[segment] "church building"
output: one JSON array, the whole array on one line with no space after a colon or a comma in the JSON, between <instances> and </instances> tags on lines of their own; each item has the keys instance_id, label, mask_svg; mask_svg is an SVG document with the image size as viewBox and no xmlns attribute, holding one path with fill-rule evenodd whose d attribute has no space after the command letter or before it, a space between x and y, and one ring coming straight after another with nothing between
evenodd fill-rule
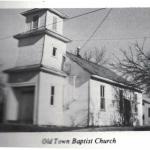
<instances>
[{"instance_id":1,"label":"church building","mask_svg":"<svg viewBox=\"0 0 150 150\"><path fill-rule=\"evenodd\" d=\"M132 87L121 77L112 71L104 67L88 61L80 56L79 52L75 55L68 52L66 46L71 40L63 35L63 20L68 18L64 14L54 9L50 9L36 8L23 12L22 14L25 18L25 32L14 35L14 38L18 40L18 44L19 52L15 67L3 71L8 74L7 95L7 100L5 103L5 122L12 122L23 124L45 125L66 126L84 126L82 127L91 126L118 126L122 125L129 126L143 125L142 116L142 91L137 88Z\"/></svg>"}]
</instances>

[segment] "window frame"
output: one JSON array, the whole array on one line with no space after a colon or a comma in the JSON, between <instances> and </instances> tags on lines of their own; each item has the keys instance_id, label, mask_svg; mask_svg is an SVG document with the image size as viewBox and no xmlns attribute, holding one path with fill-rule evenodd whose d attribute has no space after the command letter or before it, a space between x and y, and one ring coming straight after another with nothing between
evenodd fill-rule
<instances>
[{"instance_id":1,"label":"window frame","mask_svg":"<svg viewBox=\"0 0 150 150\"><path fill-rule=\"evenodd\" d=\"M55 86L53 84L50 88L50 92L51 90L50 95L50 106L53 106L54 105L55 93Z\"/></svg>"},{"instance_id":2,"label":"window frame","mask_svg":"<svg viewBox=\"0 0 150 150\"><path fill-rule=\"evenodd\" d=\"M123 89L119 89L119 112L122 113L123 113L124 107L124 90Z\"/></svg>"},{"instance_id":3,"label":"window frame","mask_svg":"<svg viewBox=\"0 0 150 150\"><path fill-rule=\"evenodd\" d=\"M58 18L55 16L53 16L53 20L52 29L53 31L57 31L57 26Z\"/></svg>"},{"instance_id":4,"label":"window frame","mask_svg":"<svg viewBox=\"0 0 150 150\"><path fill-rule=\"evenodd\" d=\"M53 57L57 57L57 51L58 50L57 47L55 47L53 46L53 48L52 48L52 55ZM54 53L54 50L55 50L55 53ZM55 54L55 55L54 55Z\"/></svg>"},{"instance_id":5,"label":"window frame","mask_svg":"<svg viewBox=\"0 0 150 150\"><path fill-rule=\"evenodd\" d=\"M65 69L64 68L64 65L66 61L66 58L63 54L62 59L61 70Z\"/></svg>"},{"instance_id":6,"label":"window frame","mask_svg":"<svg viewBox=\"0 0 150 150\"><path fill-rule=\"evenodd\" d=\"M34 15L32 18L32 24L31 29L38 29L39 26L39 15ZM37 24L36 22L37 26L38 27L34 27L34 24L36 21L34 21L34 18L38 18L37 20Z\"/></svg>"},{"instance_id":7,"label":"window frame","mask_svg":"<svg viewBox=\"0 0 150 150\"><path fill-rule=\"evenodd\" d=\"M105 86L104 85L100 85L100 109L101 111L105 111L106 110L106 106L105 95Z\"/></svg>"},{"instance_id":8,"label":"window frame","mask_svg":"<svg viewBox=\"0 0 150 150\"><path fill-rule=\"evenodd\" d=\"M135 92L134 94L134 103L135 101L134 112L137 113L138 113L138 109L137 104L138 96Z\"/></svg>"}]
</instances>

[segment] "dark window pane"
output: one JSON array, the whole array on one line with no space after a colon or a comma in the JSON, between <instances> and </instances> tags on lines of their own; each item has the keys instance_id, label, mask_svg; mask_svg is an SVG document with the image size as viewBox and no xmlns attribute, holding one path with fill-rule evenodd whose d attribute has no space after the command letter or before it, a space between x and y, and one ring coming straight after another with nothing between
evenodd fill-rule
<instances>
[{"instance_id":1,"label":"dark window pane","mask_svg":"<svg viewBox=\"0 0 150 150\"><path fill-rule=\"evenodd\" d=\"M54 94L55 87L53 85L51 88L51 95L55 95Z\"/></svg>"},{"instance_id":2,"label":"dark window pane","mask_svg":"<svg viewBox=\"0 0 150 150\"><path fill-rule=\"evenodd\" d=\"M54 103L54 96L52 94L51 99L51 105L55 104Z\"/></svg>"},{"instance_id":3,"label":"dark window pane","mask_svg":"<svg viewBox=\"0 0 150 150\"><path fill-rule=\"evenodd\" d=\"M137 105L137 94L134 94L135 107L135 112L139 111L138 110Z\"/></svg>"},{"instance_id":4,"label":"dark window pane","mask_svg":"<svg viewBox=\"0 0 150 150\"><path fill-rule=\"evenodd\" d=\"M103 87L103 97L105 97L105 93L104 86Z\"/></svg>"},{"instance_id":5,"label":"dark window pane","mask_svg":"<svg viewBox=\"0 0 150 150\"><path fill-rule=\"evenodd\" d=\"M137 101L137 94L134 94L134 101Z\"/></svg>"},{"instance_id":6,"label":"dark window pane","mask_svg":"<svg viewBox=\"0 0 150 150\"><path fill-rule=\"evenodd\" d=\"M102 84L100 87L100 109L104 110L105 108L105 88Z\"/></svg>"},{"instance_id":7,"label":"dark window pane","mask_svg":"<svg viewBox=\"0 0 150 150\"><path fill-rule=\"evenodd\" d=\"M63 56L62 61L62 67L61 65L62 71L64 69L64 65L66 60L66 58L67 57Z\"/></svg>"},{"instance_id":8,"label":"dark window pane","mask_svg":"<svg viewBox=\"0 0 150 150\"><path fill-rule=\"evenodd\" d=\"M57 56L56 55L57 48L53 47L53 56Z\"/></svg>"},{"instance_id":9,"label":"dark window pane","mask_svg":"<svg viewBox=\"0 0 150 150\"><path fill-rule=\"evenodd\" d=\"M119 90L119 100L120 98L119 102L120 108L120 113L124 112L123 111L123 90Z\"/></svg>"},{"instance_id":10,"label":"dark window pane","mask_svg":"<svg viewBox=\"0 0 150 150\"><path fill-rule=\"evenodd\" d=\"M143 120L145 120L145 117L143 113Z\"/></svg>"},{"instance_id":11,"label":"dark window pane","mask_svg":"<svg viewBox=\"0 0 150 150\"><path fill-rule=\"evenodd\" d=\"M55 88L54 86L51 86L51 91L50 104L53 105L54 105L54 100Z\"/></svg>"},{"instance_id":12,"label":"dark window pane","mask_svg":"<svg viewBox=\"0 0 150 150\"><path fill-rule=\"evenodd\" d=\"M36 28L38 28L39 16L33 16L33 26L34 30Z\"/></svg>"},{"instance_id":13,"label":"dark window pane","mask_svg":"<svg viewBox=\"0 0 150 150\"><path fill-rule=\"evenodd\" d=\"M135 112L138 112L137 104L135 104Z\"/></svg>"},{"instance_id":14,"label":"dark window pane","mask_svg":"<svg viewBox=\"0 0 150 150\"><path fill-rule=\"evenodd\" d=\"M103 98L101 98L101 104L100 108L103 109L105 109L105 99Z\"/></svg>"},{"instance_id":15,"label":"dark window pane","mask_svg":"<svg viewBox=\"0 0 150 150\"><path fill-rule=\"evenodd\" d=\"M104 97L104 86L100 86L100 93L101 97Z\"/></svg>"}]
</instances>

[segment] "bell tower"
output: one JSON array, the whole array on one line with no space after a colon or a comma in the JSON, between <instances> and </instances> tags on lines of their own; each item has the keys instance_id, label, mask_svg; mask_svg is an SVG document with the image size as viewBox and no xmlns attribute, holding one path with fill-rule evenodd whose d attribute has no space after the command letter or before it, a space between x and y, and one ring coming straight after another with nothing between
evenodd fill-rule
<instances>
[{"instance_id":1,"label":"bell tower","mask_svg":"<svg viewBox=\"0 0 150 150\"><path fill-rule=\"evenodd\" d=\"M18 45L19 51L18 56L15 67L3 71L8 74L8 92L6 104L5 116L5 120L13 122L46 125L63 125L63 100L65 79L67 75L62 71L63 58L66 52L66 44L71 41L71 40L63 36L63 20L67 18L65 15L54 9L45 9L33 9L23 12L22 14L25 18L25 31L21 33L14 35L14 38L18 40Z\"/></svg>"},{"instance_id":2,"label":"bell tower","mask_svg":"<svg viewBox=\"0 0 150 150\"><path fill-rule=\"evenodd\" d=\"M33 65L37 65L49 67L52 67L56 69L61 70L62 58L66 51L66 43L70 42L70 39L67 38L63 36L63 20L68 18L65 15L54 9L34 9L23 12L22 14L25 18L26 22L25 23L25 32L15 35L14 38L18 39L19 54L16 63L16 67L27 66Z\"/></svg>"}]
</instances>

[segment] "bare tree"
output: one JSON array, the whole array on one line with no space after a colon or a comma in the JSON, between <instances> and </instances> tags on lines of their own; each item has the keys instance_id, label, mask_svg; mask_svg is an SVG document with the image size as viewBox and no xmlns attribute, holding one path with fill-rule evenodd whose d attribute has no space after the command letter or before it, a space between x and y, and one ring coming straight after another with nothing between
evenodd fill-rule
<instances>
[{"instance_id":1,"label":"bare tree","mask_svg":"<svg viewBox=\"0 0 150 150\"><path fill-rule=\"evenodd\" d=\"M83 57L85 59L89 61L91 61L91 60L93 57L93 52L91 50L89 51L84 52Z\"/></svg>"},{"instance_id":2,"label":"bare tree","mask_svg":"<svg viewBox=\"0 0 150 150\"><path fill-rule=\"evenodd\" d=\"M129 51L126 51L121 49L121 51L123 55L123 59L121 59L117 58L117 62L113 64L110 65L119 72L122 73L122 77L123 76L127 79L131 81L130 83L132 83L131 85L140 87L145 89L146 93L149 93L150 91L150 54L144 52L144 41L142 46L141 46L136 42L133 47L129 46Z\"/></svg>"},{"instance_id":3,"label":"bare tree","mask_svg":"<svg viewBox=\"0 0 150 150\"><path fill-rule=\"evenodd\" d=\"M89 61L91 61L95 63L101 65L103 65L109 62L108 61L106 58L106 51L105 47L103 47L100 49L99 49L95 47L93 50L90 50L83 53L83 58Z\"/></svg>"}]
</instances>

